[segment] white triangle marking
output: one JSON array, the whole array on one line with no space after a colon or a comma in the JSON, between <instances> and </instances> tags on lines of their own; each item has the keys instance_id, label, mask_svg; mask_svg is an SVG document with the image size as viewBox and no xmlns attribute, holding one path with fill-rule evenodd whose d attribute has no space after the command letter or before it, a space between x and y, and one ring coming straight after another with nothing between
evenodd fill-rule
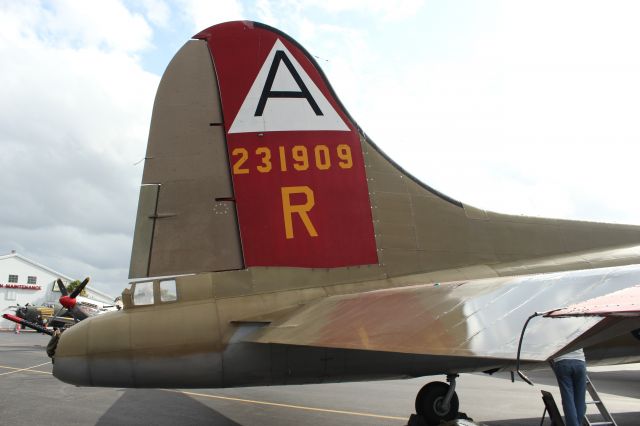
<instances>
[{"instance_id":1,"label":"white triangle marking","mask_svg":"<svg viewBox=\"0 0 640 426\"><path fill-rule=\"evenodd\" d=\"M300 131L323 130L351 131L326 98L281 41L277 39L271 51L267 57L256 78L230 128L228 133L239 133L273 131ZM261 115L257 115L258 104L267 84L267 79L277 51L283 51L304 84L310 96L316 104L321 114L316 113L309 99L305 97L268 97ZM288 68L283 61L279 61L277 70L271 85L267 90L276 91L288 91L301 93L302 89Z\"/></svg>"}]
</instances>

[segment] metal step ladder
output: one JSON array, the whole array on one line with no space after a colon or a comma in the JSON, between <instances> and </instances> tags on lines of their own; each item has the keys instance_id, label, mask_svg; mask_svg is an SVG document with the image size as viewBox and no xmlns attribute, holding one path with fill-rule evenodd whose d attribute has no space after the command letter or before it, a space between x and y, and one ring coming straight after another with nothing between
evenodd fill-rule
<instances>
[{"instance_id":1,"label":"metal step ladder","mask_svg":"<svg viewBox=\"0 0 640 426\"><path fill-rule=\"evenodd\" d=\"M587 379L586 388L591 398L591 401L586 401L586 405L594 404L598 409L603 420L599 422L590 422L586 414L584 419L583 424L589 426L617 426L615 421L605 406L595 388L588 375L587 374Z\"/></svg>"}]
</instances>

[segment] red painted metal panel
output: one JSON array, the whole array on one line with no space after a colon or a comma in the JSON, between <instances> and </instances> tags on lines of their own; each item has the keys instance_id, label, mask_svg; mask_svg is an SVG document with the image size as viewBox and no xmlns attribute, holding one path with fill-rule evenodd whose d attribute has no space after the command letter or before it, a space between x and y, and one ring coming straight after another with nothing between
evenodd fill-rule
<instances>
[{"instance_id":1,"label":"red painted metal panel","mask_svg":"<svg viewBox=\"0 0 640 426\"><path fill-rule=\"evenodd\" d=\"M270 28L249 22L232 22L211 27L194 37L207 40L218 78L245 264L251 266L334 267L378 263L362 149L358 131L340 105L326 81L306 52L287 36Z\"/></svg>"},{"instance_id":2,"label":"red painted metal panel","mask_svg":"<svg viewBox=\"0 0 640 426\"><path fill-rule=\"evenodd\" d=\"M553 317L584 316L640 316L640 284L636 286L617 291L609 294L569 306L569 307L554 311L544 316Z\"/></svg>"}]
</instances>

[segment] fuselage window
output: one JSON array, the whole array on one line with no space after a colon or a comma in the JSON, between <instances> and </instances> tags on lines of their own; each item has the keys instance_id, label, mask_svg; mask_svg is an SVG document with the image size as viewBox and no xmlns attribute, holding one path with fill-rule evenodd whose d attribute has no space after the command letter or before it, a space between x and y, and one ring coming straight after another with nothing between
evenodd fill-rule
<instances>
[{"instance_id":1,"label":"fuselage window","mask_svg":"<svg viewBox=\"0 0 640 426\"><path fill-rule=\"evenodd\" d=\"M177 301L176 280L165 280L160 282L160 296L161 302Z\"/></svg>"},{"instance_id":2,"label":"fuselage window","mask_svg":"<svg viewBox=\"0 0 640 426\"><path fill-rule=\"evenodd\" d=\"M134 305L148 305L154 303L153 288L153 282L136 282L133 297L133 301Z\"/></svg>"}]
</instances>

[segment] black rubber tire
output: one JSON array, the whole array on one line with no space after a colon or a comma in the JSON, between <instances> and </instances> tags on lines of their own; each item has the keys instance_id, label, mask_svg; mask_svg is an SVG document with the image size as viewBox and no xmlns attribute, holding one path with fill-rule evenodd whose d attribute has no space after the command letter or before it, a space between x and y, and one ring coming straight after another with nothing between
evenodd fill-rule
<instances>
[{"instance_id":1,"label":"black rubber tire","mask_svg":"<svg viewBox=\"0 0 640 426\"><path fill-rule=\"evenodd\" d=\"M459 412L459 399L454 391L447 411L442 410L440 404L446 395L449 389L449 385L442 382L431 382L421 388L417 395L415 403L416 413L424 418L428 425L438 425L443 420L447 421L455 419Z\"/></svg>"}]
</instances>

